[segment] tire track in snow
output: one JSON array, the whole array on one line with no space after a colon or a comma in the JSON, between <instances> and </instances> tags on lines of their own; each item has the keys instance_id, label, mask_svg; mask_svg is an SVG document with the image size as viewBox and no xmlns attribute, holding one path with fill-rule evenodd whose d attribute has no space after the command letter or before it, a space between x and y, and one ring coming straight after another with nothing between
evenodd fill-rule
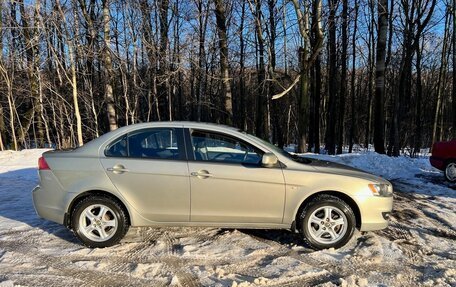
<instances>
[{"instance_id":1,"label":"tire track in snow","mask_svg":"<svg viewBox=\"0 0 456 287\"><path fill-rule=\"evenodd\" d=\"M187 271L184 262L176 255L177 247L179 239L171 235L169 231L165 230L163 235L164 241L166 245L168 256L169 259L165 260L166 264L170 271L174 273L178 280L179 285L182 287L197 287L201 285L198 278L192 273Z\"/></svg>"},{"instance_id":2,"label":"tire track in snow","mask_svg":"<svg viewBox=\"0 0 456 287\"><path fill-rule=\"evenodd\" d=\"M144 251L152 246L160 235L156 232L152 232L148 229L142 233L142 240L120 257L116 257L111 260L113 264L110 268L115 272L124 272L124 273L129 271L129 267L131 263L138 263L138 259L144 256Z\"/></svg>"},{"instance_id":3,"label":"tire track in snow","mask_svg":"<svg viewBox=\"0 0 456 287\"><path fill-rule=\"evenodd\" d=\"M71 281L76 281L74 286L146 286L152 284L160 287L162 283L152 279L142 279L130 277L126 281L125 274L119 274L101 270L94 270L77 268L76 263L82 258L79 256L74 256L70 254L63 256L56 256L45 254L38 249L34 243L37 239L33 235L38 232L33 230L25 234L20 239L12 241L8 240L0 240L0 248L6 251L14 254L13 265L13 269L5 275L7 278L14 279L17 283L27 285L39 285L43 286L43 279L39 274L35 276L36 270L32 267L39 266L44 266L46 273L54 277L62 277L67 278L63 281L53 281L44 285L61 286L65 286L72 285ZM26 263L30 268L24 267L17 275L14 269L18 262L18 260L23 267ZM32 278L38 276L37 282ZM23 277L24 273L30 275ZM30 269L30 274L26 272Z\"/></svg>"}]
</instances>

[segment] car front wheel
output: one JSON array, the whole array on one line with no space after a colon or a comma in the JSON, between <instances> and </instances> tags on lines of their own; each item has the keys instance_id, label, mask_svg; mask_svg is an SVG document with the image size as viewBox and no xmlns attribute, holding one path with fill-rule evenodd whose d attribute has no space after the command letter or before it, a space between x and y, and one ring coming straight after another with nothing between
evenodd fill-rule
<instances>
[{"instance_id":1,"label":"car front wheel","mask_svg":"<svg viewBox=\"0 0 456 287\"><path fill-rule=\"evenodd\" d=\"M128 230L129 226L126 214L121 205L117 202L108 197L100 196L90 196L79 202L74 208L71 221L73 231L85 246L90 247L108 247L117 244L124 236Z\"/></svg>"},{"instance_id":2,"label":"car front wheel","mask_svg":"<svg viewBox=\"0 0 456 287\"><path fill-rule=\"evenodd\" d=\"M353 211L347 203L337 197L328 195L320 195L313 199L303 210L301 214L300 223L301 223L300 230L304 240L314 249L339 248L346 244L351 238L354 232L356 224L356 220Z\"/></svg>"},{"instance_id":3,"label":"car front wheel","mask_svg":"<svg viewBox=\"0 0 456 287\"><path fill-rule=\"evenodd\" d=\"M451 182L456 182L456 162L452 161L447 164L444 172L445 176L446 179Z\"/></svg>"}]
</instances>

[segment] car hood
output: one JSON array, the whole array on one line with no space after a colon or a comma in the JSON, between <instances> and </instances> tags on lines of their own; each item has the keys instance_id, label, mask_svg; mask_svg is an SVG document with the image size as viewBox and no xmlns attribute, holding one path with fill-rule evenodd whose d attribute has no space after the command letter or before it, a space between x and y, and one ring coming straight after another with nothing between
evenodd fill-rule
<instances>
[{"instance_id":1,"label":"car hood","mask_svg":"<svg viewBox=\"0 0 456 287\"><path fill-rule=\"evenodd\" d=\"M311 159L311 163L306 164L316 169L317 171L332 174L344 176L349 176L364 179L370 181L381 183L390 184L388 181L382 178L366 172L362 170L345 165L325 160Z\"/></svg>"}]
</instances>

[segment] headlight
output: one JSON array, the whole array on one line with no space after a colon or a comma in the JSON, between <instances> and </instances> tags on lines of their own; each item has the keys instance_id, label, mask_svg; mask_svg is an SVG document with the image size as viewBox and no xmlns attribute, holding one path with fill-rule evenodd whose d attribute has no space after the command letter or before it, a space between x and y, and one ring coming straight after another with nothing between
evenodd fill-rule
<instances>
[{"instance_id":1,"label":"headlight","mask_svg":"<svg viewBox=\"0 0 456 287\"><path fill-rule=\"evenodd\" d=\"M392 191L392 186L387 184L368 184L369 188L371 191L373 195L377 196L388 197L392 196L393 190Z\"/></svg>"}]
</instances>

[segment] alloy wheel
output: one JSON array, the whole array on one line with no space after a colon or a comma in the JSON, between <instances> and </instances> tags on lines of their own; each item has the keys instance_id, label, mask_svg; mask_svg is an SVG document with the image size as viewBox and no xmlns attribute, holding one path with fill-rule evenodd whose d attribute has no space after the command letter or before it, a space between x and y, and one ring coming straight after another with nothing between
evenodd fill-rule
<instances>
[{"instance_id":1,"label":"alloy wheel","mask_svg":"<svg viewBox=\"0 0 456 287\"><path fill-rule=\"evenodd\" d=\"M453 182L454 181L456 181L456 163L453 162L448 164L445 170L445 173L448 179L449 180Z\"/></svg>"},{"instance_id":2,"label":"alloy wheel","mask_svg":"<svg viewBox=\"0 0 456 287\"><path fill-rule=\"evenodd\" d=\"M84 209L81 214L79 218L79 224L81 233L89 239L93 241L99 242L103 242L108 240L114 236L118 227L118 220L113 210L105 205L101 204L93 204Z\"/></svg>"},{"instance_id":3,"label":"alloy wheel","mask_svg":"<svg viewBox=\"0 0 456 287\"><path fill-rule=\"evenodd\" d=\"M336 242L343 238L347 231L347 226L348 224L346 215L338 208L333 206L324 206L315 210L311 215L308 221L308 228L310 236L316 241L322 244L331 244Z\"/></svg>"}]
</instances>

